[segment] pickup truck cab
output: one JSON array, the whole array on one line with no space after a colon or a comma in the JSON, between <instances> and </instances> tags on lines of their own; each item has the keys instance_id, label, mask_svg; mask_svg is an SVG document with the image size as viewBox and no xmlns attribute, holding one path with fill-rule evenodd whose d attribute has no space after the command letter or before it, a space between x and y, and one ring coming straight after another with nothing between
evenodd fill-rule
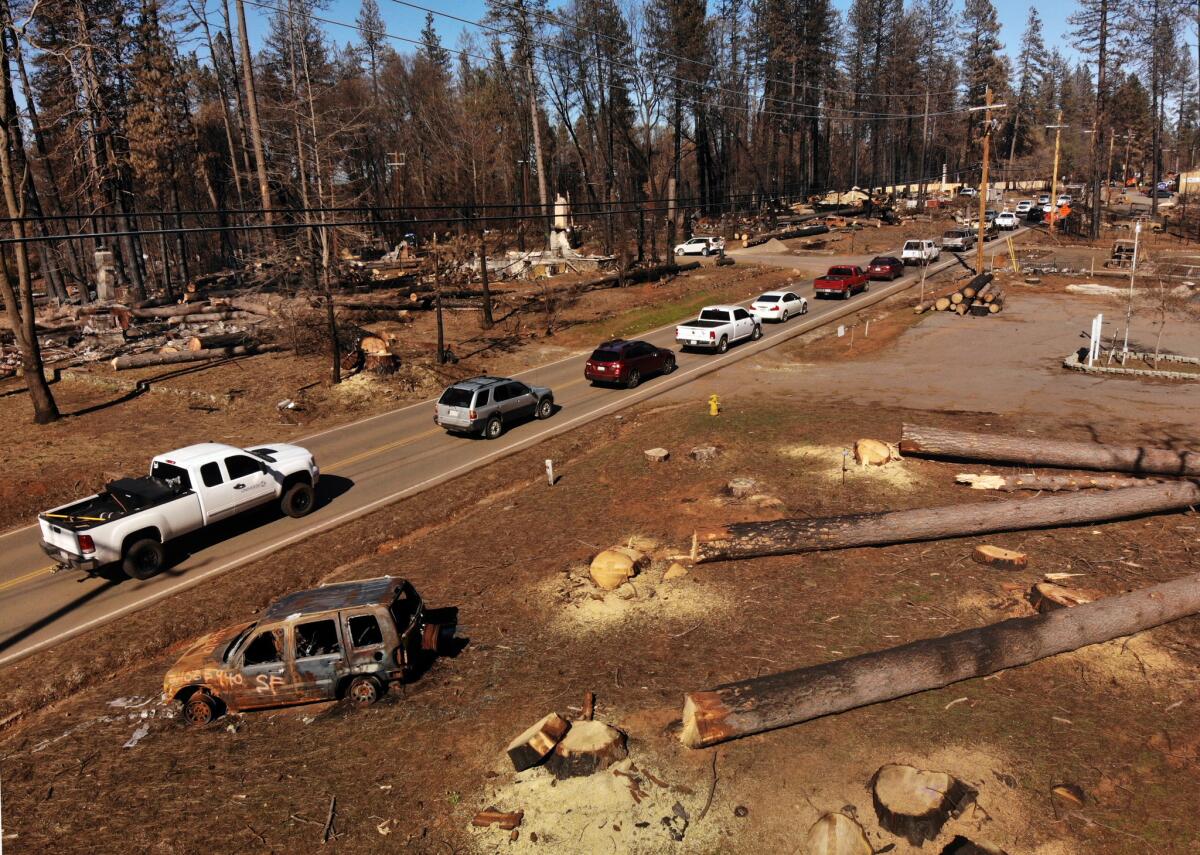
<instances>
[{"instance_id":1,"label":"pickup truck cab","mask_svg":"<svg viewBox=\"0 0 1200 855\"><path fill-rule=\"evenodd\" d=\"M869 277L864 269L856 265L836 265L829 268L826 274L814 280L813 284L815 296L820 297L834 297L848 300L854 294L869 291L870 285Z\"/></svg>"},{"instance_id":2,"label":"pickup truck cab","mask_svg":"<svg viewBox=\"0 0 1200 855\"><path fill-rule=\"evenodd\" d=\"M217 443L201 443L153 457L149 476L111 481L101 493L39 514L43 551L61 566L91 572L115 563L131 578L148 579L161 571L166 562L166 545L172 540L251 509L278 501L283 513L296 518L308 514L315 507L315 489L320 473L312 454L302 447L282 443L248 449Z\"/></svg>"},{"instance_id":3,"label":"pickup truck cab","mask_svg":"<svg viewBox=\"0 0 1200 855\"><path fill-rule=\"evenodd\" d=\"M1008 211L1003 211L995 218L994 222L997 228L1003 230L1013 230L1019 227L1019 220L1015 213Z\"/></svg>"},{"instance_id":4,"label":"pickup truck cab","mask_svg":"<svg viewBox=\"0 0 1200 855\"><path fill-rule=\"evenodd\" d=\"M344 697L360 707L374 702L391 683L411 673L425 652L436 652L443 627L428 622L422 599L410 583L398 577L386 577L337 583L286 595L269 604L257 621L238 624L204 635L193 643L163 677L163 702L182 704L183 719L190 725L205 725L224 712L307 703Z\"/></svg>"},{"instance_id":5,"label":"pickup truck cab","mask_svg":"<svg viewBox=\"0 0 1200 855\"><path fill-rule=\"evenodd\" d=\"M739 306L711 306L702 309L697 319L676 327L676 341L684 348L692 347L726 353L730 344L746 339L758 340L762 335L762 323L747 310Z\"/></svg>"},{"instance_id":6,"label":"pickup truck cab","mask_svg":"<svg viewBox=\"0 0 1200 855\"><path fill-rule=\"evenodd\" d=\"M940 249L935 241L923 239L905 241L901 255L902 261L907 265L925 265L936 261L940 255Z\"/></svg>"}]
</instances>

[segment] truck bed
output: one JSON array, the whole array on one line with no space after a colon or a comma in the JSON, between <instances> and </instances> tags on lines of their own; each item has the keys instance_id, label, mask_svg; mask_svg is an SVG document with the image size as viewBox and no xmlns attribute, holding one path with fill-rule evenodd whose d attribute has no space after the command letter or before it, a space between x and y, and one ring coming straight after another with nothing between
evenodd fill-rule
<instances>
[{"instance_id":1,"label":"truck bed","mask_svg":"<svg viewBox=\"0 0 1200 855\"><path fill-rule=\"evenodd\" d=\"M109 483L104 491L81 501L42 513L39 517L61 528L76 532L85 531L143 510L160 506L192 494L192 490L174 488L154 477L120 479Z\"/></svg>"},{"instance_id":2,"label":"truck bed","mask_svg":"<svg viewBox=\"0 0 1200 855\"><path fill-rule=\"evenodd\" d=\"M694 320L693 320L679 325L680 328L692 328L709 329L718 327L729 324L730 321Z\"/></svg>"}]
</instances>

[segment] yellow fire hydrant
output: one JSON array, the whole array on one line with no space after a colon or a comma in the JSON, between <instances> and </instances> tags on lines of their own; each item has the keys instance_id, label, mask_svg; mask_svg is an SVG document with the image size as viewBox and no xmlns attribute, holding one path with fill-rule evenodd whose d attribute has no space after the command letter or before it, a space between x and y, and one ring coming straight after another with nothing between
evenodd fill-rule
<instances>
[{"instance_id":1,"label":"yellow fire hydrant","mask_svg":"<svg viewBox=\"0 0 1200 855\"><path fill-rule=\"evenodd\" d=\"M715 416L719 415L720 409L720 403L718 395L714 394L708 399L710 416Z\"/></svg>"}]
</instances>

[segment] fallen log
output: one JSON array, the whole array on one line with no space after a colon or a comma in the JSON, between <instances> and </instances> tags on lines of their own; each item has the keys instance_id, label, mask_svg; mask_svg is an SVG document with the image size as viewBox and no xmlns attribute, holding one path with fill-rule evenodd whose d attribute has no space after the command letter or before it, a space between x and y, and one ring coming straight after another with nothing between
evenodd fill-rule
<instances>
[{"instance_id":1,"label":"fallen log","mask_svg":"<svg viewBox=\"0 0 1200 855\"><path fill-rule=\"evenodd\" d=\"M1002 622L806 668L752 678L685 695L681 741L690 748L706 747L739 737L770 730L982 676L1090 645L1129 635L1200 612L1200 573L1143 589L1034 616L1010 619Z\"/></svg>"},{"instance_id":2,"label":"fallen log","mask_svg":"<svg viewBox=\"0 0 1200 855\"><path fill-rule=\"evenodd\" d=\"M187 324L203 324L234 320L246 323L261 323L267 321L266 317L240 310L227 310L225 311L211 311L187 315L168 317L167 322L169 326L179 326Z\"/></svg>"},{"instance_id":3,"label":"fallen log","mask_svg":"<svg viewBox=\"0 0 1200 855\"><path fill-rule=\"evenodd\" d=\"M1008 492L1020 491L1071 492L1087 489L1112 490L1157 483L1158 479L1141 478L1113 475L1046 475L1028 474L1008 475L960 473L955 476L956 483L968 485L975 490L994 490Z\"/></svg>"},{"instance_id":4,"label":"fallen log","mask_svg":"<svg viewBox=\"0 0 1200 855\"><path fill-rule=\"evenodd\" d=\"M178 305L143 308L136 308L129 310L132 317L144 319L151 318L169 318L200 314L210 312L211 308L207 303L200 302Z\"/></svg>"},{"instance_id":5,"label":"fallen log","mask_svg":"<svg viewBox=\"0 0 1200 855\"><path fill-rule=\"evenodd\" d=\"M241 345L249 345L254 343L252 337L247 332L235 332L197 336L193 336L187 339L183 348L191 352L216 348Z\"/></svg>"},{"instance_id":6,"label":"fallen log","mask_svg":"<svg viewBox=\"0 0 1200 855\"><path fill-rule=\"evenodd\" d=\"M111 360L112 367L116 370L123 370L142 367L166 365L250 355L279 351L285 349L282 345L273 344L247 345L216 348L194 351L183 351L176 353L146 353L118 356Z\"/></svg>"},{"instance_id":7,"label":"fallen log","mask_svg":"<svg viewBox=\"0 0 1200 855\"><path fill-rule=\"evenodd\" d=\"M922 456L1000 462L1034 466L1171 475L1200 475L1200 452L1150 447L1130 447L1029 437L1013 437L903 424L900 447L902 453Z\"/></svg>"},{"instance_id":8,"label":"fallen log","mask_svg":"<svg viewBox=\"0 0 1200 855\"><path fill-rule=\"evenodd\" d=\"M1190 481L1160 483L1100 493L1081 493L1039 498L1024 498L879 513L869 513L823 518L796 518L731 524L695 534L692 557L698 563L854 547L882 545L1113 520L1178 509L1200 503L1200 484Z\"/></svg>"},{"instance_id":9,"label":"fallen log","mask_svg":"<svg viewBox=\"0 0 1200 855\"><path fill-rule=\"evenodd\" d=\"M934 303L935 310L940 311L947 311L952 304L950 297L939 297Z\"/></svg>"}]
</instances>

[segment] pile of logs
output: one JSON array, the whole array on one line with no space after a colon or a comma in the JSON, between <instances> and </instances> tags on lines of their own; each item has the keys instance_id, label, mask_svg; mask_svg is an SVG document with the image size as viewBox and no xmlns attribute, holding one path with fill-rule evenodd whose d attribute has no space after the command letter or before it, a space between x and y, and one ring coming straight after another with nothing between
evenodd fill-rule
<instances>
[{"instance_id":1,"label":"pile of logs","mask_svg":"<svg viewBox=\"0 0 1200 855\"><path fill-rule=\"evenodd\" d=\"M989 272L974 277L960 288L938 297L922 302L915 307L915 312L919 314L929 311L942 311L953 312L961 316L968 314L982 316L999 313L1004 308L1004 293Z\"/></svg>"},{"instance_id":2,"label":"pile of logs","mask_svg":"<svg viewBox=\"0 0 1200 855\"><path fill-rule=\"evenodd\" d=\"M688 747L698 748L978 677L1138 632L1200 612L1200 573L1118 595L1071 591L1049 583L1037 585L1031 598L1038 614L795 670L750 678L685 695L681 739ZM966 503L944 507L831 517L736 523L694 536L692 558L699 563L852 547L875 546L988 533L1103 522L1185 509L1200 504L1200 453L1184 449L1126 447L1025 437L1007 437L905 425L899 448L907 455L1168 476L1176 479L1136 482L1131 487L1119 479L1072 484L1079 491L1050 497ZM986 562L1021 567L1025 556L1002 549L989 552ZM1030 489L1029 485L1004 483L1003 488Z\"/></svg>"}]
</instances>

